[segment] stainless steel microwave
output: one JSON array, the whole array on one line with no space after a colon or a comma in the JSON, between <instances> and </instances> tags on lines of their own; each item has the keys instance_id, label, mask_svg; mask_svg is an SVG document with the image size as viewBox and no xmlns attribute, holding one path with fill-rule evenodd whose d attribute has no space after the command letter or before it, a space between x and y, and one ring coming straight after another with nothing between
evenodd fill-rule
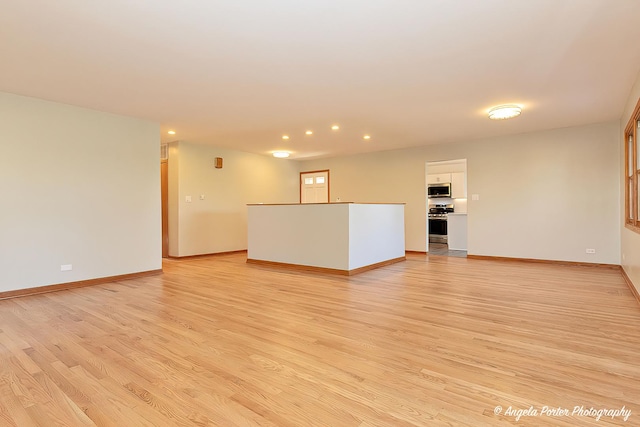
<instances>
[{"instance_id":1,"label":"stainless steel microwave","mask_svg":"<svg viewBox=\"0 0 640 427\"><path fill-rule=\"evenodd\" d=\"M443 197L451 198L451 183L438 183L436 184L428 184L427 191L428 189L428 198L445 198Z\"/></svg>"}]
</instances>

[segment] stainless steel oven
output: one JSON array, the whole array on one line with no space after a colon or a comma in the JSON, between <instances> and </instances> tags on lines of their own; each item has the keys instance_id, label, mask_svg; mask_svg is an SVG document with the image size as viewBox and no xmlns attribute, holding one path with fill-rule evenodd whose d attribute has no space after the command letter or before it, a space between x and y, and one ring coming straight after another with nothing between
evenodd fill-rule
<instances>
[{"instance_id":1,"label":"stainless steel oven","mask_svg":"<svg viewBox=\"0 0 640 427\"><path fill-rule=\"evenodd\" d=\"M428 221L429 231L429 243L447 243L448 240L447 235L447 220L446 216L444 217L429 217Z\"/></svg>"},{"instance_id":2,"label":"stainless steel oven","mask_svg":"<svg viewBox=\"0 0 640 427\"><path fill-rule=\"evenodd\" d=\"M453 205L439 204L430 206L428 216L429 243L448 243L448 229L447 225L448 213L453 211Z\"/></svg>"}]
</instances>

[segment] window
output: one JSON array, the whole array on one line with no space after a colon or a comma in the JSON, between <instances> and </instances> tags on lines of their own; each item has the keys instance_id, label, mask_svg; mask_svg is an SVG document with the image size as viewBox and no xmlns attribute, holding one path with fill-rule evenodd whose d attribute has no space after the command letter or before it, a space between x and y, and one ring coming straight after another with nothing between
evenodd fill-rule
<instances>
[{"instance_id":1,"label":"window","mask_svg":"<svg viewBox=\"0 0 640 427\"><path fill-rule=\"evenodd\" d=\"M640 233L640 211L639 207L640 193L640 151L639 147L640 131L640 99L625 129L625 223L626 227Z\"/></svg>"},{"instance_id":2,"label":"window","mask_svg":"<svg viewBox=\"0 0 640 427\"><path fill-rule=\"evenodd\" d=\"M322 176L318 177L316 177L316 184L324 184L325 182L325 178Z\"/></svg>"}]
</instances>

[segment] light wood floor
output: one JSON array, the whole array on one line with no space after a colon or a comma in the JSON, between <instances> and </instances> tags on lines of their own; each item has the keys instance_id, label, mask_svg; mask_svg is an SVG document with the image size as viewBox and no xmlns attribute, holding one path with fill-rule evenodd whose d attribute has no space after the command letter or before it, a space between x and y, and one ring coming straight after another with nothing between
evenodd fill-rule
<instances>
[{"instance_id":1,"label":"light wood floor","mask_svg":"<svg viewBox=\"0 0 640 427\"><path fill-rule=\"evenodd\" d=\"M351 277L299 273L246 264L243 253L185 261L166 261L164 275L50 294L0 301L0 426L332 426L451 426L640 425L640 309L618 271L588 267L573 267L410 255L407 261ZM618 409L624 406L633 412L626 423L621 418L535 417L495 416L495 406L515 409L572 408Z\"/></svg>"}]
</instances>

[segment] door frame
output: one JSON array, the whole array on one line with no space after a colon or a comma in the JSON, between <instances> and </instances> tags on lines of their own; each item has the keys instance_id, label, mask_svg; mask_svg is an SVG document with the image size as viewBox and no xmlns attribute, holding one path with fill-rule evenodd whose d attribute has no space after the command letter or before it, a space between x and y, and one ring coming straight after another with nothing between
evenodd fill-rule
<instances>
[{"instance_id":1,"label":"door frame","mask_svg":"<svg viewBox=\"0 0 640 427\"><path fill-rule=\"evenodd\" d=\"M160 163L161 175L161 206L162 240L162 257L165 258L169 256L169 235L168 212L168 159L162 159Z\"/></svg>"},{"instance_id":2,"label":"door frame","mask_svg":"<svg viewBox=\"0 0 640 427\"><path fill-rule=\"evenodd\" d=\"M326 172L327 174L327 193L328 197L327 199L327 203L330 203L331 198L330 197L330 172L329 168L324 170L303 171L299 173L299 202L301 205L302 201L302 175L304 174L315 173L322 173Z\"/></svg>"},{"instance_id":3,"label":"door frame","mask_svg":"<svg viewBox=\"0 0 640 427\"><path fill-rule=\"evenodd\" d=\"M467 156L462 158L458 158L443 160L425 160L425 169L424 184L425 188L424 192L426 200L425 206L426 226L426 252L429 253L429 220L428 216L429 212L428 183L429 167L451 164L462 162L465 164L465 184L468 192L468 167L469 161ZM469 234L469 225L467 225L467 238ZM467 200L470 200L470 195L468 195ZM468 212L468 204L467 206L467 214ZM467 254L468 252L468 244L467 246Z\"/></svg>"}]
</instances>

